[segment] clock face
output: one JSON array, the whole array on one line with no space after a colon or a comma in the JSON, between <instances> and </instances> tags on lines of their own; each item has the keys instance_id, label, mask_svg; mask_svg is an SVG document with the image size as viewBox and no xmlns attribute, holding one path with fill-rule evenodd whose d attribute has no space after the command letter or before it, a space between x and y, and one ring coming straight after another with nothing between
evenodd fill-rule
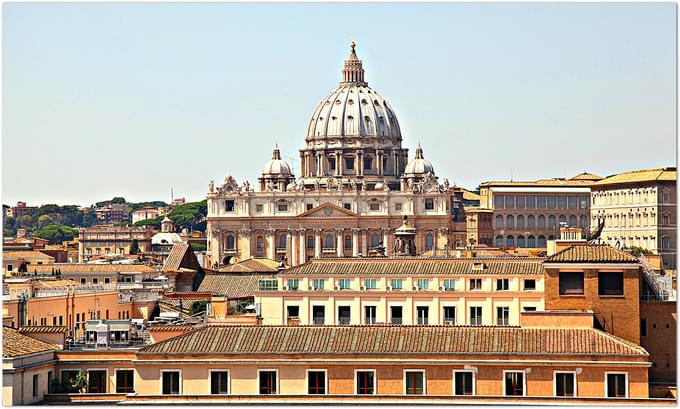
<instances>
[{"instance_id":1,"label":"clock face","mask_svg":"<svg viewBox=\"0 0 680 409\"><path fill-rule=\"evenodd\" d=\"M324 214L327 216L330 216L332 213L332 208L328 207L327 206L324 210Z\"/></svg>"}]
</instances>

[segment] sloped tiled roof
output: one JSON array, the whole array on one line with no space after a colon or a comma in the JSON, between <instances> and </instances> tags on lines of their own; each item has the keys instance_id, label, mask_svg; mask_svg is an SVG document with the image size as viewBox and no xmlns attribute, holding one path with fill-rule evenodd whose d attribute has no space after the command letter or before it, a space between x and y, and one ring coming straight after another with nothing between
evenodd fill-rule
<instances>
[{"instance_id":1,"label":"sloped tiled roof","mask_svg":"<svg viewBox=\"0 0 680 409\"><path fill-rule=\"evenodd\" d=\"M675 167L665 167L667 168L645 169L621 173L610 176L596 183L595 186L608 185L612 184L627 183L652 182L653 181L677 181L677 171Z\"/></svg>"},{"instance_id":2,"label":"sloped tiled roof","mask_svg":"<svg viewBox=\"0 0 680 409\"><path fill-rule=\"evenodd\" d=\"M472 275L476 274L493 275L541 275L545 273L542 264L543 258L506 258L361 258L313 259L305 264L280 272L282 276L317 275L427 275ZM474 267L480 265L484 266L483 270Z\"/></svg>"},{"instance_id":3,"label":"sloped tiled roof","mask_svg":"<svg viewBox=\"0 0 680 409\"><path fill-rule=\"evenodd\" d=\"M27 266L28 272L51 273L53 269L58 270L62 273L109 273L132 272L152 272L157 270L143 264L97 264L75 263L55 263L57 264L43 265L35 265Z\"/></svg>"},{"instance_id":4,"label":"sloped tiled roof","mask_svg":"<svg viewBox=\"0 0 680 409\"><path fill-rule=\"evenodd\" d=\"M599 356L626 355L631 356L648 356L643 348L601 331L593 329L497 327L443 326L260 326L214 326L201 328L143 348L140 354L159 353L214 354L342 354L420 354L424 353L518 355L557 354Z\"/></svg>"},{"instance_id":5,"label":"sloped tiled roof","mask_svg":"<svg viewBox=\"0 0 680 409\"><path fill-rule=\"evenodd\" d=\"M54 288L71 287L75 287L80 285L74 281L68 280L41 280L34 283L35 288Z\"/></svg>"},{"instance_id":6,"label":"sloped tiled roof","mask_svg":"<svg viewBox=\"0 0 680 409\"><path fill-rule=\"evenodd\" d=\"M26 333L64 333L68 332L68 328L65 326L26 326L18 328L18 332L23 334Z\"/></svg>"},{"instance_id":7,"label":"sloped tiled roof","mask_svg":"<svg viewBox=\"0 0 680 409\"><path fill-rule=\"evenodd\" d=\"M197 291L231 298L251 297L259 289L259 280L273 278L275 274L234 274L220 273L218 274L206 274L203 279Z\"/></svg>"},{"instance_id":8,"label":"sloped tiled roof","mask_svg":"<svg viewBox=\"0 0 680 409\"><path fill-rule=\"evenodd\" d=\"M221 272L228 272L232 273L245 272L252 272L256 273L269 272L277 272L278 270L279 262L265 258L250 258L237 263L231 264L224 267L219 270Z\"/></svg>"},{"instance_id":9,"label":"sloped tiled roof","mask_svg":"<svg viewBox=\"0 0 680 409\"><path fill-rule=\"evenodd\" d=\"M549 178L551 179L541 179L534 181L492 181L481 183L482 187L518 186L534 187L537 186L550 186L554 187L558 186L573 187L587 187L595 183L593 180L579 179Z\"/></svg>"},{"instance_id":10,"label":"sloped tiled roof","mask_svg":"<svg viewBox=\"0 0 680 409\"><path fill-rule=\"evenodd\" d=\"M185 242L175 243L166 259L163 267L163 271L178 271L180 268L183 259L186 252L190 247L189 243Z\"/></svg>"},{"instance_id":11,"label":"sloped tiled roof","mask_svg":"<svg viewBox=\"0 0 680 409\"><path fill-rule=\"evenodd\" d=\"M3 251L2 255L5 260L30 259L53 260L55 258L39 251Z\"/></svg>"},{"instance_id":12,"label":"sloped tiled roof","mask_svg":"<svg viewBox=\"0 0 680 409\"><path fill-rule=\"evenodd\" d=\"M628 253L622 251L614 248L608 245L574 245L566 248L552 255L545 260L546 263L637 263L638 259Z\"/></svg>"},{"instance_id":13,"label":"sloped tiled roof","mask_svg":"<svg viewBox=\"0 0 680 409\"><path fill-rule=\"evenodd\" d=\"M23 335L16 330L8 327L3 327L3 358L11 358L46 351L56 350L60 348L57 345L49 344L45 342Z\"/></svg>"},{"instance_id":14,"label":"sloped tiled roof","mask_svg":"<svg viewBox=\"0 0 680 409\"><path fill-rule=\"evenodd\" d=\"M603 179L603 177L591 173L585 172L583 172L569 179L570 180L579 180L594 181L598 181Z\"/></svg>"}]
</instances>

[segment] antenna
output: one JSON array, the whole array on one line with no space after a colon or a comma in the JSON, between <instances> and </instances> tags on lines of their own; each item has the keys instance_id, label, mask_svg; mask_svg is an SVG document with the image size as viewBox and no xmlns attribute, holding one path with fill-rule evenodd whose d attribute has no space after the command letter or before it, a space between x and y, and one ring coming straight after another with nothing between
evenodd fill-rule
<instances>
[{"instance_id":1,"label":"antenna","mask_svg":"<svg viewBox=\"0 0 680 409\"><path fill-rule=\"evenodd\" d=\"M171 189L171 205L174 199L174 192L172 186Z\"/></svg>"},{"instance_id":2,"label":"antenna","mask_svg":"<svg viewBox=\"0 0 680 409\"><path fill-rule=\"evenodd\" d=\"M513 170L511 165L510 170L510 180L512 183L513 179Z\"/></svg>"}]
</instances>

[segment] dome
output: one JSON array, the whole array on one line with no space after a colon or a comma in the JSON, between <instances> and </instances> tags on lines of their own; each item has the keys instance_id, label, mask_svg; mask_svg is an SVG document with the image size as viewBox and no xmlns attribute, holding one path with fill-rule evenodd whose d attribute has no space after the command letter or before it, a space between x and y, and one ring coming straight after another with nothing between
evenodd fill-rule
<instances>
[{"instance_id":1,"label":"dome","mask_svg":"<svg viewBox=\"0 0 680 409\"><path fill-rule=\"evenodd\" d=\"M430 173L434 174L434 168L432 164L428 160L424 159L423 154L422 148L419 144L416 150L415 158L408 162L405 169L404 173L406 176L422 174Z\"/></svg>"},{"instance_id":2,"label":"dome","mask_svg":"<svg viewBox=\"0 0 680 409\"><path fill-rule=\"evenodd\" d=\"M343 80L338 87L320 102L311 117L307 133L307 139L324 139L330 137L378 137L401 140L400 128L397 118L388 102L364 81L364 72L361 61L356 54L353 42L351 53L344 66L343 73Z\"/></svg>"},{"instance_id":3,"label":"dome","mask_svg":"<svg viewBox=\"0 0 680 409\"><path fill-rule=\"evenodd\" d=\"M286 176L292 175L291 167L288 163L281 159L280 151L277 145L273 152L272 159L266 163L261 174L265 175Z\"/></svg>"}]
</instances>

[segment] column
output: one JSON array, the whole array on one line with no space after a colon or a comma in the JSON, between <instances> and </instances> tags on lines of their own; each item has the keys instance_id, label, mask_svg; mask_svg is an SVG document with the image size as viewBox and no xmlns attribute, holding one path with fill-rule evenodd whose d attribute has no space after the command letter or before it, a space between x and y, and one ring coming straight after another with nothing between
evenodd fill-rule
<instances>
[{"instance_id":1,"label":"column","mask_svg":"<svg viewBox=\"0 0 680 409\"><path fill-rule=\"evenodd\" d=\"M361 242L362 255L364 256L368 256L368 232L366 229L362 229L361 233L361 237L362 243Z\"/></svg>"},{"instance_id":2,"label":"column","mask_svg":"<svg viewBox=\"0 0 680 409\"><path fill-rule=\"evenodd\" d=\"M247 259L251 257L251 230L247 229L242 229L244 230L239 231L239 239L237 245L241 256L241 260Z\"/></svg>"},{"instance_id":3,"label":"column","mask_svg":"<svg viewBox=\"0 0 680 409\"><path fill-rule=\"evenodd\" d=\"M358 157L357 164L358 170L357 175L362 176L363 176L363 170L364 172L363 165L363 151L357 151L357 159Z\"/></svg>"},{"instance_id":4,"label":"column","mask_svg":"<svg viewBox=\"0 0 680 409\"><path fill-rule=\"evenodd\" d=\"M382 163L383 151L381 150L376 150L376 168L378 175L382 175L383 173L383 161Z\"/></svg>"},{"instance_id":5,"label":"column","mask_svg":"<svg viewBox=\"0 0 680 409\"><path fill-rule=\"evenodd\" d=\"M340 151L336 153L336 168L338 169L338 173L337 174L341 176L343 175L344 167L344 162L343 158L342 151Z\"/></svg>"},{"instance_id":6,"label":"column","mask_svg":"<svg viewBox=\"0 0 680 409\"><path fill-rule=\"evenodd\" d=\"M299 236L298 255L299 253L299 264L304 264L306 261L306 237L305 230L303 229L298 232Z\"/></svg>"},{"instance_id":7,"label":"column","mask_svg":"<svg viewBox=\"0 0 680 409\"><path fill-rule=\"evenodd\" d=\"M320 258L321 256L321 229L315 229L315 258Z\"/></svg>"},{"instance_id":8,"label":"column","mask_svg":"<svg viewBox=\"0 0 680 409\"><path fill-rule=\"evenodd\" d=\"M352 254L353 258L358 256L359 234L359 229L354 228L356 229L352 229Z\"/></svg>"},{"instance_id":9,"label":"column","mask_svg":"<svg viewBox=\"0 0 680 409\"><path fill-rule=\"evenodd\" d=\"M277 260L276 256L275 239L275 231L273 230L269 230L267 236L269 250L267 256L269 258L273 260Z\"/></svg>"},{"instance_id":10,"label":"column","mask_svg":"<svg viewBox=\"0 0 680 409\"><path fill-rule=\"evenodd\" d=\"M295 231L289 231L288 237L288 241L290 246L287 250L287 253L290 254L289 262L292 267L298 265L299 248L298 247L298 237Z\"/></svg>"},{"instance_id":11,"label":"column","mask_svg":"<svg viewBox=\"0 0 680 409\"><path fill-rule=\"evenodd\" d=\"M343 230L341 229L337 229L336 232L336 244L337 256L339 257L343 257L343 251L344 243Z\"/></svg>"},{"instance_id":12,"label":"column","mask_svg":"<svg viewBox=\"0 0 680 409\"><path fill-rule=\"evenodd\" d=\"M391 242L390 237L391 233L389 228L387 228L383 230L383 245L385 248L385 255L387 255L391 254L391 248L390 244Z\"/></svg>"}]
</instances>

